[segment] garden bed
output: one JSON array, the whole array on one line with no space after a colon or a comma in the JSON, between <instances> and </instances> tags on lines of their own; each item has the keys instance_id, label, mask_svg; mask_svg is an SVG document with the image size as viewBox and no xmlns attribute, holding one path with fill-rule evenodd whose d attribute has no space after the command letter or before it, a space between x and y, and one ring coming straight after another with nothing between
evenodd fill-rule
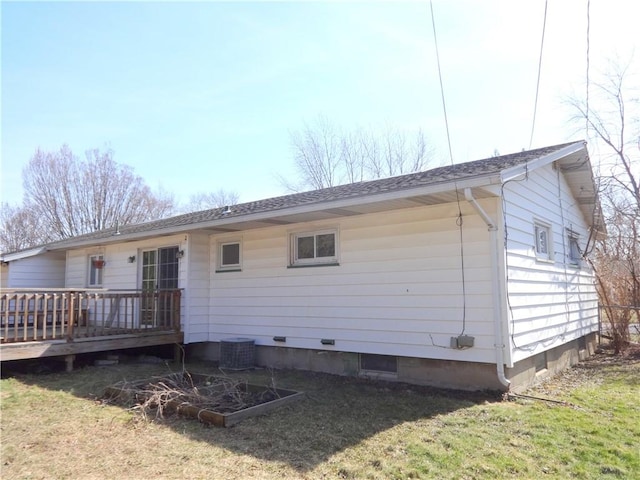
<instances>
[{"instance_id":1,"label":"garden bed","mask_svg":"<svg viewBox=\"0 0 640 480\"><path fill-rule=\"evenodd\" d=\"M245 381L230 377L209 375L185 372L180 372L165 376L131 382L120 382L106 388L104 396L119 403L126 404L146 416L153 412L156 417L163 417L165 412L175 412L211 425L229 427L249 417L261 415L289 403L302 399L304 394L297 391L265 386L250 384Z\"/></svg>"}]
</instances>

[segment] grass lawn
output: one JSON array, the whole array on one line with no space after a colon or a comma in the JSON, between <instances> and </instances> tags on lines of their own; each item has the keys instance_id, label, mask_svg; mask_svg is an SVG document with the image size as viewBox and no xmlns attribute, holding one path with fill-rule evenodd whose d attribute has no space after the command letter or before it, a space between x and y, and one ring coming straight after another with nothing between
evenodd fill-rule
<instances>
[{"instance_id":1,"label":"grass lawn","mask_svg":"<svg viewBox=\"0 0 640 480\"><path fill-rule=\"evenodd\" d=\"M237 375L265 385L275 380L276 386L304 391L308 398L261 417L251 418L229 429L210 427L175 415L160 419L145 420L137 413L99 399L105 386L124 380L136 380L180 370L178 365L123 364L106 367L84 367L71 373L25 374L1 380L1 475L3 479L148 479L152 478L209 479L321 479L348 478L361 479L424 478L447 479L567 479L640 478L640 357L620 359L603 353L526 393L557 401L549 402L526 397L508 401L487 394L455 392L394 384L376 383L306 372L255 370ZM189 371L213 374L216 369L210 364L187 364Z\"/></svg>"}]
</instances>

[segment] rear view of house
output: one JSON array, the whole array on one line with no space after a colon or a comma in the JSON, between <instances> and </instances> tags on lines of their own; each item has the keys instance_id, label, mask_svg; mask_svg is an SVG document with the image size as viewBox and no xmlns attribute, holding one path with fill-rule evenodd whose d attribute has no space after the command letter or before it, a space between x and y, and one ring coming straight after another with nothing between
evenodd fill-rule
<instances>
[{"instance_id":1,"label":"rear view of house","mask_svg":"<svg viewBox=\"0 0 640 480\"><path fill-rule=\"evenodd\" d=\"M256 365L312 370L466 389L518 389L571 364L592 351L598 326L598 307L592 272L584 258L602 228L587 149L581 141L379 180L357 183L188 214L139 225L126 225L50 244L30 251L4 254L9 270L3 274L4 288L62 287L76 291L180 291L179 318L185 347L190 355L218 361L221 343L243 338L254 344ZM132 322L148 321L166 310L140 300L130 308ZM87 322L104 322L105 313L87 306ZM52 284L39 276L39 271L56 271L46 278L58 278ZM34 261L48 266L33 270Z\"/></svg>"}]
</instances>

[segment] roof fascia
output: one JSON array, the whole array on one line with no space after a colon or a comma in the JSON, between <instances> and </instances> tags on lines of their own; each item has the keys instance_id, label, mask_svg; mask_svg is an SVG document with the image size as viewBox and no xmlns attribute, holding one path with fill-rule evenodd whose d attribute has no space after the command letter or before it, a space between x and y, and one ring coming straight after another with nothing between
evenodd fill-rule
<instances>
[{"instance_id":1,"label":"roof fascia","mask_svg":"<svg viewBox=\"0 0 640 480\"><path fill-rule=\"evenodd\" d=\"M510 168L503 170L501 174L501 179L502 183L506 182L513 179L526 174L527 172L549 164L561 159L564 157L579 151L585 149L585 142L580 141L569 145L549 154Z\"/></svg>"},{"instance_id":2,"label":"roof fascia","mask_svg":"<svg viewBox=\"0 0 640 480\"><path fill-rule=\"evenodd\" d=\"M38 247L13 253L3 254L1 257L1 261L5 262L9 262L39 255L46 252L48 250L44 247Z\"/></svg>"},{"instance_id":3,"label":"roof fascia","mask_svg":"<svg viewBox=\"0 0 640 480\"><path fill-rule=\"evenodd\" d=\"M501 178L498 172L470 177L460 180L448 180L422 186L329 201L323 201L307 205L277 209L234 217L221 218L204 222L192 223L153 230L131 233L122 233L108 237L97 239L88 239L80 241L67 243L58 247L50 245L50 250L67 250L80 247L118 243L133 241L152 237L179 234L201 229L229 226L239 223L266 220L284 216L316 212L328 209L346 208L355 206L409 198L415 196L441 193L457 189L474 188L500 183Z\"/></svg>"}]
</instances>

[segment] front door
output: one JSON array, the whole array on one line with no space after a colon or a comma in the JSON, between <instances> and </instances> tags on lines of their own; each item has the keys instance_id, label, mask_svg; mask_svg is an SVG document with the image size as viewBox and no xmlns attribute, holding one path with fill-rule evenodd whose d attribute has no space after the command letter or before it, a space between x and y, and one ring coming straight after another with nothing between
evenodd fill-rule
<instances>
[{"instance_id":1,"label":"front door","mask_svg":"<svg viewBox=\"0 0 640 480\"><path fill-rule=\"evenodd\" d=\"M141 287L143 292L141 314L141 324L146 325L166 325L171 312L168 301L170 297L162 295L162 291L170 290L178 288L178 246L142 251L142 283Z\"/></svg>"}]
</instances>

